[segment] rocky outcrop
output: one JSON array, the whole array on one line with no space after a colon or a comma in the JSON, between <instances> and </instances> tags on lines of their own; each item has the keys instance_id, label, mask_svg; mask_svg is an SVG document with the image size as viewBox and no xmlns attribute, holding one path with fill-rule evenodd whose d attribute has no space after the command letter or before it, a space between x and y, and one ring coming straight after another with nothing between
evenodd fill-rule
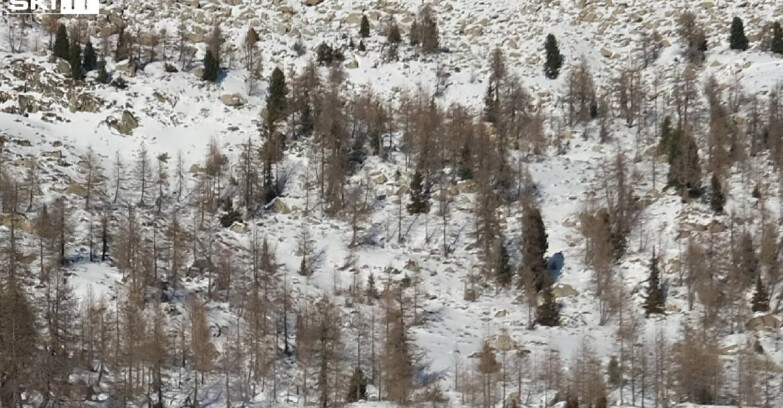
<instances>
[{"instance_id":1,"label":"rocky outcrop","mask_svg":"<svg viewBox=\"0 0 783 408\"><path fill-rule=\"evenodd\" d=\"M220 97L221 102L225 105L231 107L237 107L245 105L247 101L242 95L238 94L225 94Z\"/></svg>"},{"instance_id":2,"label":"rocky outcrop","mask_svg":"<svg viewBox=\"0 0 783 408\"><path fill-rule=\"evenodd\" d=\"M462 194L471 194L477 192L478 188L478 187L474 181L470 180L460 180L462 181L458 181L457 185L458 191Z\"/></svg>"},{"instance_id":3,"label":"rocky outcrop","mask_svg":"<svg viewBox=\"0 0 783 408\"><path fill-rule=\"evenodd\" d=\"M126 26L125 22L120 16L113 12L109 12L106 16L111 28L109 32L112 34L117 34L122 29Z\"/></svg>"},{"instance_id":4,"label":"rocky outcrop","mask_svg":"<svg viewBox=\"0 0 783 408\"><path fill-rule=\"evenodd\" d=\"M771 330L776 331L781 328L782 324L779 318L772 314L767 314L769 315L758 316L751 319L746 323L746 329L756 331Z\"/></svg>"},{"instance_id":5,"label":"rocky outcrop","mask_svg":"<svg viewBox=\"0 0 783 408\"><path fill-rule=\"evenodd\" d=\"M70 64L66 61L63 59L58 59L57 62L56 71L61 74L65 75L69 75L70 73Z\"/></svg>"},{"instance_id":6,"label":"rocky outcrop","mask_svg":"<svg viewBox=\"0 0 783 408\"><path fill-rule=\"evenodd\" d=\"M64 191L65 194L79 196L79 197L83 197L87 196L87 190L85 187L78 183L71 183Z\"/></svg>"},{"instance_id":7,"label":"rocky outcrop","mask_svg":"<svg viewBox=\"0 0 783 408\"><path fill-rule=\"evenodd\" d=\"M128 75L133 75L134 73L133 67L130 63L129 61L125 60L120 62L115 65L115 70L118 72L122 72Z\"/></svg>"},{"instance_id":8,"label":"rocky outcrop","mask_svg":"<svg viewBox=\"0 0 783 408\"><path fill-rule=\"evenodd\" d=\"M48 158L58 160L62 159L63 155L62 150L54 150L50 151L45 151L40 153L41 158Z\"/></svg>"},{"instance_id":9,"label":"rocky outcrop","mask_svg":"<svg viewBox=\"0 0 783 408\"><path fill-rule=\"evenodd\" d=\"M498 336L495 343L495 347L498 351L503 352L507 352L513 350L517 348L517 343L511 337L508 333L504 332L499 335Z\"/></svg>"},{"instance_id":10,"label":"rocky outcrop","mask_svg":"<svg viewBox=\"0 0 783 408\"><path fill-rule=\"evenodd\" d=\"M139 123L135 116L129 111L125 110L127 111L123 111L122 117L119 119L112 117L107 118L108 125L113 128L123 135L128 135L132 134L133 130L139 126Z\"/></svg>"},{"instance_id":11,"label":"rocky outcrop","mask_svg":"<svg viewBox=\"0 0 783 408\"><path fill-rule=\"evenodd\" d=\"M571 286L566 284L558 284L552 288L553 295L556 299L576 296L580 293Z\"/></svg>"},{"instance_id":12,"label":"rocky outcrop","mask_svg":"<svg viewBox=\"0 0 783 408\"><path fill-rule=\"evenodd\" d=\"M229 229L233 232L237 233L238 234L244 234L247 232L247 228L245 224L241 222L234 222Z\"/></svg>"},{"instance_id":13,"label":"rocky outcrop","mask_svg":"<svg viewBox=\"0 0 783 408\"><path fill-rule=\"evenodd\" d=\"M388 181L388 180L385 174L381 173L378 173L371 176L374 183L379 185L384 184Z\"/></svg>"},{"instance_id":14,"label":"rocky outcrop","mask_svg":"<svg viewBox=\"0 0 783 408\"><path fill-rule=\"evenodd\" d=\"M17 101L19 113L34 113L38 112L42 110L46 110L41 101L37 97L33 95L23 94L18 94L17 97Z\"/></svg>"},{"instance_id":15,"label":"rocky outcrop","mask_svg":"<svg viewBox=\"0 0 783 408\"><path fill-rule=\"evenodd\" d=\"M18 230L24 231L31 234L35 233L34 227L30 221L23 214L17 213L4 213L0 215L0 225L8 229L12 227Z\"/></svg>"},{"instance_id":16,"label":"rocky outcrop","mask_svg":"<svg viewBox=\"0 0 783 408\"><path fill-rule=\"evenodd\" d=\"M273 212L280 214L287 214L291 213L290 207L278 197L273 200L268 206L267 208Z\"/></svg>"},{"instance_id":17,"label":"rocky outcrop","mask_svg":"<svg viewBox=\"0 0 783 408\"><path fill-rule=\"evenodd\" d=\"M72 112L89 112L94 113L99 112L104 105L104 101L92 94L86 93L72 93L69 99L69 110Z\"/></svg>"}]
</instances>

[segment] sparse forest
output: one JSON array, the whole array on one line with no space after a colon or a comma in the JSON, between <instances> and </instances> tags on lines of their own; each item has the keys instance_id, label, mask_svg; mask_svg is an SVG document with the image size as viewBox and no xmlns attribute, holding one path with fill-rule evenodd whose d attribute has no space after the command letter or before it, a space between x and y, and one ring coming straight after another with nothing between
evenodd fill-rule
<instances>
[{"instance_id":1,"label":"sparse forest","mask_svg":"<svg viewBox=\"0 0 783 408\"><path fill-rule=\"evenodd\" d=\"M341 9L330 0L307 0L296 5L270 5L266 15L238 0L233 11L200 1L165 5L166 17L146 16L133 5L122 12L112 3L100 17L3 13L0 53L0 407L156 407L391 406L511 408L538 407L673 407L679 404L773 407L783 404L781 229L783 214L783 59L783 30L759 0L745 7L702 5L668 11L661 21L641 17L650 5L595 5L520 5L536 22L521 35L503 32L506 4L480 22L464 16L487 5L426 3ZM629 14L633 35L602 24ZM567 26L571 22L602 38L599 43Z\"/></svg>"}]
</instances>

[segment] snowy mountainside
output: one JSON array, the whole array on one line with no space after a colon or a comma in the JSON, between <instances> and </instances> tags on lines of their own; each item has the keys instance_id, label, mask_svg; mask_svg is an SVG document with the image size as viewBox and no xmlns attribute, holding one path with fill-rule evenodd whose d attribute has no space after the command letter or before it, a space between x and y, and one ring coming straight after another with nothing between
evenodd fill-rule
<instances>
[{"instance_id":1,"label":"snowy mountainside","mask_svg":"<svg viewBox=\"0 0 783 408\"><path fill-rule=\"evenodd\" d=\"M0 136L3 166L20 181L37 164L41 187L25 217L32 223L43 203L51 204L63 194L72 210L67 280L80 300L91 294L113 299L130 285L113 261L88 262L88 237L100 215L83 208L84 157L91 147L101 159L107 186L111 186L117 156L129 172L142 144L153 158L165 152L172 159L181 155L186 172L185 196L169 208L191 229L199 216L185 204L194 199L208 145L213 139L232 164L241 159L241 144L249 138L259 140L268 88L265 80L251 93L240 57L244 34L250 26L259 33L264 79L277 67L287 73L304 69L321 41L341 46L356 40L362 14L367 14L372 30L364 52L345 47L345 93L371 89L394 106L405 92L434 91L439 67L448 72L436 104L445 107L458 102L481 114L490 71L489 54L497 46L504 50L510 72L518 77L548 117L545 134L560 145L535 158L509 153L514 165L524 161L535 187L548 238L548 255L563 252L566 265L557 284L561 327L527 326L531 313L519 290L481 282L476 301L466 301L466 291L483 264L474 242L476 190L470 183L456 183L453 210L445 235L452 253L444 256L441 219L435 214L403 215L398 227L402 195L413 174L402 151L393 151L387 161L370 156L347 184L369 186L372 208L361 234L367 241L351 248L351 223L306 209L313 206L307 181L315 164L308 140L298 140L289 145L277 170L288 178L283 195L259 215L232 229L214 227L214 241L240 268L248 266L253 235L265 237L274 249L282 278L295 304L329 294L339 307L344 333L340 352L349 367L355 356L354 344L376 308L354 303L350 295L354 283L366 284L371 274L379 282L422 277L416 303L423 320L409 331L421 356L418 383L434 377L453 406L470 405L463 392L453 389L460 373L471 369L485 339L499 351L508 337L526 357L523 406L537 407L552 401L556 388L540 377L555 350L562 358L568 374L586 346L592 348L604 368L619 352L617 318L602 323L579 215L601 191L605 173L616 151L628 156L633 192L645 205L629 236L627 252L614 267L632 312L640 321L640 343L654 344L662 332L671 345L681 339L683 323L697 321L702 308L689 311L680 258L690 236L702 235L728 240L731 213L750 231L761 234L760 206L774 219L782 217L778 173L766 155L746 167L734 166L725 181L730 192L723 215L714 215L705 201L684 201L671 189L665 189L667 163L653 165L649 152L658 147L655 132L625 125L619 117L610 123L611 142L599 143L597 125L565 125L566 74L549 81L543 73L545 34L556 34L565 58L564 73L584 59L594 74L597 87L609 93L622 69L637 65L640 32L657 30L665 44L657 61L642 70L643 84L658 82L657 94L670 95L684 66L675 18L685 7L696 13L711 43L697 81L700 85L712 74L725 86L739 85L745 93L766 97L783 81L783 59L755 47L770 16L783 16L783 3L762 0L689 2L612 0L600 1L459 0L434 2L443 53L421 56L412 46L401 45L399 62L384 61L385 37L378 32L392 15L406 36L420 5L420 1L325 1L312 6L300 1L172 0L162 2L108 1L99 17L86 18L94 45L107 33L114 42L120 25L140 38L166 28L171 55L179 31L198 50L190 67L170 74L162 61L150 62L136 72L107 55L107 70L128 81L125 90L96 83L94 73L77 85L46 49L47 33L39 23L31 22L25 51L10 53L8 38L0 39ZM727 368L723 389L734 396L737 350L758 343L778 374L783 363L779 325L771 330L732 330L717 339ZM314 388L306 398L300 384L305 373L296 359L286 355L275 366L275 388L259 386L244 406L298 405L316 400ZM234 304L224 299L206 303L213 341L220 355L231 354L231 335L240 320ZM216 84L207 84L196 75L207 46L207 36L218 22L226 38L223 78ZM668 291L666 316L645 318L643 309L652 252L657 254ZM189 275L171 303L167 323L171 337L186 321L185 298L209 293L212 277ZM515 265L520 262L521 205L501 206L499 220ZM202 382L203 406L228 406L220 369L213 369ZM741 54L728 48L728 26L733 16L743 16L752 49ZM139 198L129 174L116 202L109 207L113 224L118 229L127 215L124 205ZM167 406L184 405L196 382L187 372L181 384L166 388ZM313 275L300 276L302 234L310 236L314 254ZM151 209L140 210L141 228L148 240L164 224ZM22 233L22 251L35 256L39 243L32 228ZM609 390L611 404L630 406L630 398L615 387ZM45 299L47 291L31 278L27 288L36 300ZM237 94L244 102L230 107L220 98ZM308 49L302 56L292 49L298 40ZM508 379L506 396L517 390L516 380ZM356 403L357 407L387 406L382 402ZM7 241L9 226L4 222L0 233ZM753 191L760 184L764 195L760 200ZM25 267L34 277L36 261ZM100 394L112 394L112 386L105 385ZM171 367L169 378L183 374ZM234 163L228 179L240 170ZM89 406L102 406L98 397ZM770 383L780 388L779 376Z\"/></svg>"}]
</instances>

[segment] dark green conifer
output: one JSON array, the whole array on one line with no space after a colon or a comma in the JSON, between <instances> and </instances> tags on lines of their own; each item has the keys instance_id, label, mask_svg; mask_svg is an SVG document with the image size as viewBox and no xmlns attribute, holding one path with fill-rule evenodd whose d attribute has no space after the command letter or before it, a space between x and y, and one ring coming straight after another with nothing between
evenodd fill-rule
<instances>
[{"instance_id":1,"label":"dark green conifer","mask_svg":"<svg viewBox=\"0 0 783 408\"><path fill-rule=\"evenodd\" d=\"M410 202L407 206L408 214L416 214L429 213L430 205L425 189L423 177L417 169L414 174L411 180L409 193L410 197Z\"/></svg>"},{"instance_id":2,"label":"dark green conifer","mask_svg":"<svg viewBox=\"0 0 783 408\"><path fill-rule=\"evenodd\" d=\"M693 137L688 133L682 130L675 130L671 135L669 155L669 171L667 177L668 185L677 188L680 193L683 197L698 197L701 193L701 168L697 145Z\"/></svg>"},{"instance_id":3,"label":"dark green conifer","mask_svg":"<svg viewBox=\"0 0 783 408\"><path fill-rule=\"evenodd\" d=\"M91 71L97 68L98 61L97 60L97 56L92 44L89 40L85 45L82 65L85 71Z\"/></svg>"},{"instance_id":4,"label":"dark green conifer","mask_svg":"<svg viewBox=\"0 0 783 408\"><path fill-rule=\"evenodd\" d=\"M774 53L783 55L783 29L781 29L781 25L778 21L773 24L773 38L772 38L770 50Z\"/></svg>"},{"instance_id":5,"label":"dark green conifer","mask_svg":"<svg viewBox=\"0 0 783 408\"><path fill-rule=\"evenodd\" d=\"M544 70L546 78L555 79L559 76L559 72L562 65L562 58L556 38L553 34L547 34L545 45L546 57Z\"/></svg>"},{"instance_id":6,"label":"dark green conifer","mask_svg":"<svg viewBox=\"0 0 783 408\"><path fill-rule=\"evenodd\" d=\"M622 377L619 363L616 357L612 356L608 365L608 380L609 384L616 387L620 385Z\"/></svg>"},{"instance_id":7,"label":"dark green conifer","mask_svg":"<svg viewBox=\"0 0 783 408\"><path fill-rule=\"evenodd\" d=\"M287 109L287 98L288 90L286 84L285 74L279 68L275 68L270 78L268 95L266 101L266 106L269 123L275 123L284 116Z\"/></svg>"},{"instance_id":8,"label":"dark green conifer","mask_svg":"<svg viewBox=\"0 0 783 408\"><path fill-rule=\"evenodd\" d=\"M646 315L649 316L652 314L663 314L664 310L665 300L663 290L660 281L660 275L657 263L657 258L653 252L648 281L648 292L645 301L645 307Z\"/></svg>"},{"instance_id":9,"label":"dark green conifer","mask_svg":"<svg viewBox=\"0 0 783 408\"><path fill-rule=\"evenodd\" d=\"M98 69L97 80L99 83L106 84L110 83L111 79L106 69L106 64L105 60L103 60L98 63Z\"/></svg>"},{"instance_id":10,"label":"dark green conifer","mask_svg":"<svg viewBox=\"0 0 783 408\"><path fill-rule=\"evenodd\" d=\"M203 61L204 65L202 77L203 80L211 82L217 82L219 75L220 68L219 67L219 62L210 50L207 50Z\"/></svg>"},{"instance_id":11,"label":"dark green conifer","mask_svg":"<svg viewBox=\"0 0 783 408\"><path fill-rule=\"evenodd\" d=\"M495 124L497 123L499 105L496 96L495 88L493 86L492 82L490 82L487 87L487 89L484 98L484 120L490 123Z\"/></svg>"},{"instance_id":12,"label":"dark green conifer","mask_svg":"<svg viewBox=\"0 0 783 408\"><path fill-rule=\"evenodd\" d=\"M545 254L548 248L548 235L539 209L534 206L530 206L524 210L521 243L521 249L522 261L533 273L536 291L540 291L551 284L546 265Z\"/></svg>"},{"instance_id":13,"label":"dark green conifer","mask_svg":"<svg viewBox=\"0 0 783 408\"><path fill-rule=\"evenodd\" d=\"M55 41L53 47L53 53L56 57L68 60L70 59L69 40L67 30L65 24L60 24L57 29Z\"/></svg>"},{"instance_id":14,"label":"dark green conifer","mask_svg":"<svg viewBox=\"0 0 783 408\"><path fill-rule=\"evenodd\" d=\"M514 273L510 263L509 254L502 236L498 241L498 251L496 269L495 267L498 283L502 286L508 286L511 282Z\"/></svg>"},{"instance_id":15,"label":"dark green conifer","mask_svg":"<svg viewBox=\"0 0 783 408\"><path fill-rule=\"evenodd\" d=\"M560 320L558 306L553 294L551 285L546 285L542 290L543 303L538 306L536 318L537 323L543 326L551 327L560 325Z\"/></svg>"},{"instance_id":16,"label":"dark green conifer","mask_svg":"<svg viewBox=\"0 0 783 408\"><path fill-rule=\"evenodd\" d=\"M731 30L729 42L730 42L730 48L733 50L740 50L742 51L747 50L749 43L744 31L744 27L743 22L740 17L734 17L731 26Z\"/></svg>"},{"instance_id":17,"label":"dark green conifer","mask_svg":"<svg viewBox=\"0 0 783 408\"><path fill-rule=\"evenodd\" d=\"M363 15L361 21L360 27L359 34L361 38L365 38L369 37L370 33L370 25L368 19L366 15Z\"/></svg>"},{"instance_id":18,"label":"dark green conifer","mask_svg":"<svg viewBox=\"0 0 783 408\"><path fill-rule=\"evenodd\" d=\"M367 398L366 392L367 386L367 381L363 372L360 368L356 367L352 375L349 380L348 386L348 390L345 401L349 403L353 403Z\"/></svg>"},{"instance_id":19,"label":"dark green conifer","mask_svg":"<svg viewBox=\"0 0 783 408\"><path fill-rule=\"evenodd\" d=\"M754 294L752 300L752 312L769 312L769 296L767 290L762 281L760 274L757 274L756 279L756 284Z\"/></svg>"},{"instance_id":20,"label":"dark green conifer","mask_svg":"<svg viewBox=\"0 0 783 408\"><path fill-rule=\"evenodd\" d=\"M82 53L81 47L78 43L74 42L69 46L70 57L69 60L71 72L71 77L77 80L82 80L84 77L84 71L82 65Z\"/></svg>"},{"instance_id":21,"label":"dark green conifer","mask_svg":"<svg viewBox=\"0 0 783 408\"><path fill-rule=\"evenodd\" d=\"M387 41L392 44L396 44L401 43L402 39L400 31L396 21L392 21L390 25L388 34L387 35Z\"/></svg>"},{"instance_id":22,"label":"dark green conifer","mask_svg":"<svg viewBox=\"0 0 783 408\"><path fill-rule=\"evenodd\" d=\"M719 214L723 212L724 207L726 199L723 191L722 184L716 174L713 174L711 178L711 196L710 203L711 207L715 212Z\"/></svg>"}]
</instances>

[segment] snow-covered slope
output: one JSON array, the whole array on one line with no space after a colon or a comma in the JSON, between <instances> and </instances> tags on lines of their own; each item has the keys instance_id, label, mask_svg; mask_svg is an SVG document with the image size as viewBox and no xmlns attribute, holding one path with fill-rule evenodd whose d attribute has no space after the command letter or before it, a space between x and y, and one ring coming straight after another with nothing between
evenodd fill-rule
<instances>
[{"instance_id":1,"label":"snow-covered slope","mask_svg":"<svg viewBox=\"0 0 783 408\"><path fill-rule=\"evenodd\" d=\"M489 73L489 53L496 46L505 50L509 67L547 112L546 136L568 143L559 153L554 147L525 164L536 185L549 240L549 253L562 252L567 260L559 284L566 295L560 298L562 327L528 329L529 311L518 290L487 285L474 303L464 300L468 278L479 270L480 260L473 243L475 194L467 189L457 196L447 235L454 252L444 257L438 216L403 216L404 242L398 242L396 190L411 178L400 152L393 153L388 162L370 158L352 180L370 180L375 199L366 230L375 232L372 243L350 249L351 226L315 211L303 214L308 198L304 184L310 163L304 142L290 147L280 167L290 176L282 202L289 208L265 213L243 231L219 230L217 238L245 263L251 238L256 231L272 243L294 300L328 293L344 306L350 284L388 276L390 270L403 271L393 279L421 273L423 293L418 305L426 319L412 329L414 342L424 355L425 373L437 376L454 406L463 403L453 386L456 366L470 367L483 341L507 336L529 353L529 370L542 366L551 349L558 351L565 361L573 361L584 344L593 347L604 363L618 352L616 319L601 325L591 269L584 263L585 243L579 228L579 215L589 198L600 190L604 168L616 151L623 151L631 160L635 193L647 203L630 237L628 252L615 268L639 318L653 249L662 258L663 278L670 286L666 317L642 319L642 340L652 344L661 330L671 344L681 337L681 324L697 317L699 310L689 312L683 287L678 281L678 259L687 243L682 231L704 229L714 221L728 226L728 215L713 216L707 203L685 203L671 190L663 190L665 164L653 170L649 152L657 143L654 134L641 134L640 127L628 128L619 118L610 125L611 142L599 144L597 126L561 127L566 74L553 81L543 77L543 41L547 33L556 34L566 61L563 73L583 58L594 73L597 86L606 93L615 87L620 70L638 65L640 33L658 31L666 44L659 59L641 72L647 87L659 80L657 92L667 96L684 66L674 19L685 8L697 13L711 43L698 83L713 75L723 84L738 84L746 93L764 97L783 80L783 59L753 47L769 17L783 14L781 2L760 0L736 1L530 0L445 0L433 3L438 17L443 53L421 56L411 46L402 45L400 62L383 62L384 37L378 31L391 15L406 33L421 3L417 0L384 1L328 0L311 7L298 0L163 1L159 3L126 0L103 3L102 15L92 20L93 43L100 44L100 35L116 32L119 19L139 38L165 28L171 55L180 30L198 50L194 61L201 61L212 24L219 23L226 37L226 75L215 85L205 83L189 69L168 74L162 62L152 62L133 75L122 73L129 86L121 90L88 81L74 86L44 50L48 35L33 22L24 53L8 53L8 39L0 39L0 136L4 140L2 160L21 179L30 158L37 158L44 188L38 203L50 202L84 177L80 162L90 146L101 157L108 175L117 155L129 166L142 143L154 157L162 153L183 157L185 170L203 162L207 144L214 139L233 163L239 159L239 144L251 137L257 139L268 85L264 82L251 94L240 58L241 42L250 26L260 33L264 78L275 68L298 71L314 58L314 49L323 41L341 46L357 35L362 12L370 18L372 35L364 40L368 51L346 49L346 93L369 88L394 105L404 91L433 90L439 66L449 73L439 106L461 103L480 113ZM749 169L732 168L727 212L746 217L763 205L779 220L778 177L770 164L760 160ZM79 296L94 293L111 295L126 285L112 264L80 261L68 266L69 281ZM779 330L723 335L719 342L727 351L758 341L777 368L783 363ZM74 234L69 252L83 257L91 214L81 209L81 198L72 194ZM299 276L299 238L306 227L320 256L313 276ZM502 207L501 224L513 247L512 261L519 262L516 246L522 227L519 206ZM742 16L753 46L743 54L728 49L728 27L733 16ZM208 303L210 324L230 328L239 319L227 302ZM297 368L289 363L287 377L277 392L280 400L298 393ZM343 307L346 337L357 335L350 316L372 314L370 306ZM528 380L531 407L551 398L541 381ZM213 376L204 388L215 406L224 406L220 378ZM126 135L109 125L127 114L139 125ZM226 106L219 97L237 93L248 101L240 107ZM206 290L207 279L189 280L182 293ZM770 193L761 204L751 193L758 180ZM170 389L170 400L183 403L185 391ZM343 267L350 255L354 257L359 275ZM252 403L260 407L272 398L261 392ZM35 253L34 235L27 235L26 250ZM300 40L308 51L300 56L292 48ZM196 185L197 173L188 172L189 192ZM343 351L349 361L354 352L348 340ZM109 71L123 68L109 56ZM731 367L734 353L722 357ZM758 218L749 229L761 230ZM214 340L223 351L223 339Z\"/></svg>"}]
</instances>

